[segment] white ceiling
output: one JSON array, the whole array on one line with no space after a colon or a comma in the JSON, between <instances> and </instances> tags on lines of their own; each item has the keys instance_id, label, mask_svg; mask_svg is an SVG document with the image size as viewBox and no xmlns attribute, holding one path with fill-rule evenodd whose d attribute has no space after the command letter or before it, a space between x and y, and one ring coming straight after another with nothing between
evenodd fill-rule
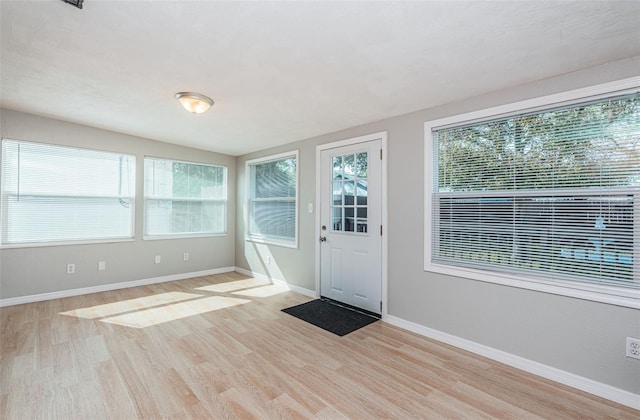
<instances>
[{"instance_id":1,"label":"white ceiling","mask_svg":"<svg viewBox=\"0 0 640 420\"><path fill-rule=\"evenodd\" d=\"M299 2L127 1L85 0L83 11L57 0L37 1L1 1L1 107L218 152L238 155L286 143L612 61L640 55L640 1L547 1ZM196 91L214 98L215 106L205 114L195 116L184 111L173 97L177 91Z\"/></svg>"}]
</instances>

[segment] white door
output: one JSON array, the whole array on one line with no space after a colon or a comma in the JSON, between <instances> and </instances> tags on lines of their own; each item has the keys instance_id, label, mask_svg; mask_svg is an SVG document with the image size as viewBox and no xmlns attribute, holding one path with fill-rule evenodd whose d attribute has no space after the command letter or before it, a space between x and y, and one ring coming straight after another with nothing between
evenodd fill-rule
<instances>
[{"instance_id":1,"label":"white door","mask_svg":"<svg viewBox=\"0 0 640 420\"><path fill-rule=\"evenodd\" d=\"M379 314L381 313L382 279L382 239L381 235L382 205L382 188L381 139L321 151L320 164L320 212L320 290L322 296Z\"/></svg>"}]
</instances>

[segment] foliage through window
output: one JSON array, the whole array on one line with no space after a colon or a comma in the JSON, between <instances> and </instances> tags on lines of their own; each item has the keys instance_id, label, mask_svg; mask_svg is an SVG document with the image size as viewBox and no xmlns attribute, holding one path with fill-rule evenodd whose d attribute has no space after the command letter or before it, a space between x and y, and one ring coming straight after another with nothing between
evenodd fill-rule
<instances>
[{"instance_id":1,"label":"foliage through window","mask_svg":"<svg viewBox=\"0 0 640 420\"><path fill-rule=\"evenodd\" d=\"M1 184L2 244L6 246L50 244L65 242L91 242L107 240L132 239L134 235L135 156L40 143L2 139L2 180Z\"/></svg>"},{"instance_id":2,"label":"foliage through window","mask_svg":"<svg viewBox=\"0 0 640 420\"><path fill-rule=\"evenodd\" d=\"M433 166L431 202L431 260L435 263L557 279L633 288L640 286L638 275L638 250L640 191L640 95L634 94L468 124L432 129Z\"/></svg>"},{"instance_id":3,"label":"foliage through window","mask_svg":"<svg viewBox=\"0 0 640 420\"><path fill-rule=\"evenodd\" d=\"M247 162L249 180L248 221L248 238L289 245L297 246L297 166L298 154L295 152L261 159L257 159Z\"/></svg>"},{"instance_id":4,"label":"foliage through window","mask_svg":"<svg viewBox=\"0 0 640 420\"><path fill-rule=\"evenodd\" d=\"M145 157L145 188L145 228L144 233L145 237L185 236L222 234L226 233L227 191L227 167L149 157Z\"/></svg>"}]
</instances>

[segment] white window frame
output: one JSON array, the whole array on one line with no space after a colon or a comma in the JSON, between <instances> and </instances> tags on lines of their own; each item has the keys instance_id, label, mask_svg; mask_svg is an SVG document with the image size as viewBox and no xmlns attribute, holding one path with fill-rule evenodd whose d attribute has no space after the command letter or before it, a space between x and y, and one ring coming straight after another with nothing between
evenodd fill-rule
<instances>
[{"instance_id":1,"label":"white window frame","mask_svg":"<svg viewBox=\"0 0 640 420\"><path fill-rule=\"evenodd\" d=\"M247 195L245 210L245 241L274 245L298 249L299 227L299 194L300 184L299 186L300 170L299 150L295 150L286 152L249 160L245 162L245 171L247 183L246 191ZM252 189L251 166L258 164L263 163L286 159L287 158L295 158L296 162L295 217L295 233L294 240L286 240L265 235L256 235L250 233L250 228L251 206L253 194Z\"/></svg>"},{"instance_id":2,"label":"white window frame","mask_svg":"<svg viewBox=\"0 0 640 420\"><path fill-rule=\"evenodd\" d=\"M228 167L224 165L220 165L216 164L199 162L145 155L143 161L143 200L144 204L143 217L143 240L155 240L176 239L195 238L228 236ZM176 162L188 164L209 166L220 167L224 169L225 199L195 199L185 198L165 197L160 199L175 201L224 202L224 231L217 233L180 233L155 235L146 233L147 205L147 199L158 199L160 198L147 195L146 187L145 168L146 159L152 159L163 160L169 162Z\"/></svg>"},{"instance_id":3,"label":"white window frame","mask_svg":"<svg viewBox=\"0 0 640 420\"><path fill-rule=\"evenodd\" d=\"M133 194L129 197L131 211L130 215L131 221L131 226L129 235L121 237L103 238L95 238L71 240L66 239L64 240L37 242L27 242L0 244L0 249L25 248L47 247L52 246L80 245L125 242L131 242L135 241L135 220L136 208L135 204L136 200L136 180L137 172L136 165L137 161L135 155L128 153L115 152L98 149L86 148L61 144L27 140L22 140L14 138L6 138L4 137L0 139L0 143L5 141L11 141L34 144L40 144L46 146L57 147L69 149L82 150L129 157L133 159L132 178L133 176ZM0 214L0 223L4 223L4 214ZM0 146L0 165L2 161L2 149ZM0 206L1 213L4 206ZM0 168L1 175L3 168ZM4 192L0 195L4 196Z\"/></svg>"},{"instance_id":4,"label":"white window frame","mask_svg":"<svg viewBox=\"0 0 640 420\"><path fill-rule=\"evenodd\" d=\"M424 127L424 168L424 203L425 207L424 218L424 267L425 271L548 293L640 309L640 290L636 289L563 280L555 280L508 273L455 266L432 262L433 208L433 130L492 119L559 106L569 105L590 100L633 92L640 88L640 76L532 99L425 122ZM634 234L634 277L640 277L640 232ZM636 196L634 212L635 227L640 223L640 201Z\"/></svg>"}]
</instances>

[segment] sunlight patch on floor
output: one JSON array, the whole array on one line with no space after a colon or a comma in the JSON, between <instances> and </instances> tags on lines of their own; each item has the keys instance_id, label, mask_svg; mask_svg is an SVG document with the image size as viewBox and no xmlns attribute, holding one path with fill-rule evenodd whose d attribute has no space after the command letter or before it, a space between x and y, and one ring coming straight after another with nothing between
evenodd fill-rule
<instances>
[{"instance_id":1,"label":"sunlight patch on floor","mask_svg":"<svg viewBox=\"0 0 640 420\"><path fill-rule=\"evenodd\" d=\"M144 297L121 301L68 311L59 313L62 315L73 316L81 318L90 319L101 318L117 314L141 310L149 308L202 297L202 295L198 294L178 292L168 292Z\"/></svg>"},{"instance_id":2,"label":"sunlight patch on floor","mask_svg":"<svg viewBox=\"0 0 640 420\"><path fill-rule=\"evenodd\" d=\"M265 286L252 288L247 290L237 291L232 293L233 295L237 295L249 297L268 297L272 296L289 291L288 286L284 285L269 284Z\"/></svg>"},{"instance_id":3,"label":"sunlight patch on floor","mask_svg":"<svg viewBox=\"0 0 640 420\"><path fill-rule=\"evenodd\" d=\"M272 284L268 281L255 278L248 278L239 280L209 285L201 287L195 288L195 290L208 291L206 292L224 293L231 292L254 287L268 285Z\"/></svg>"},{"instance_id":4,"label":"sunlight patch on floor","mask_svg":"<svg viewBox=\"0 0 640 420\"><path fill-rule=\"evenodd\" d=\"M128 327L139 328L144 328L196 315L249 303L251 300L218 296L214 296L185 302L129 313L107 318L100 320L104 322Z\"/></svg>"}]
</instances>

